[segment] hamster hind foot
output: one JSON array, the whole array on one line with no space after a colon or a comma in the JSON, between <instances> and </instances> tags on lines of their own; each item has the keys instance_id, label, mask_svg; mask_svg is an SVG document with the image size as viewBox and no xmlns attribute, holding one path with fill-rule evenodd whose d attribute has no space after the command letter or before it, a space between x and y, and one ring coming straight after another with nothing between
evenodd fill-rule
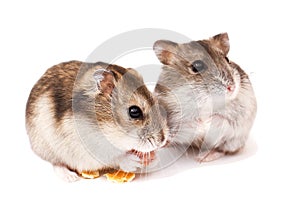
<instances>
[{"instance_id":1,"label":"hamster hind foot","mask_svg":"<svg viewBox=\"0 0 300 200\"><path fill-rule=\"evenodd\" d=\"M196 157L196 161L200 163L205 162L210 162L218 159L224 156L225 154L226 153L215 150L212 150L208 151L204 151L199 153Z\"/></svg>"},{"instance_id":2,"label":"hamster hind foot","mask_svg":"<svg viewBox=\"0 0 300 200\"><path fill-rule=\"evenodd\" d=\"M57 165L53 165L53 168L58 177L59 177L63 180L67 182L74 182L79 180L80 178L77 173L70 170L66 167L65 166Z\"/></svg>"}]
</instances>

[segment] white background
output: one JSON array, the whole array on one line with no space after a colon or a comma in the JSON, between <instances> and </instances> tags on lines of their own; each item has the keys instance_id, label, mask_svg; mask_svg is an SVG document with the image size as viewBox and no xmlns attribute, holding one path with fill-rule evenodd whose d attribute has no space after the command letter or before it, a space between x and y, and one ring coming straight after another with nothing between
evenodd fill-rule
<instances>
[{"instance_id":1,"label":"white background","mask_svg":"<svg viewBox=\"0 0 300 200\"><path fill-rule=\"evenodd\" d=\"M299 199L299 182L300 178L299 149L300 138L299 125L299 48L300 42L299 22L300 16L297 1L219 1L184 1L180 3L160 1L86 1L80 3L76 1L65 2L59 1L28 1L2 1L0 5L1 105L0 174L1 191L0 199L63 199L103 199L107 198L150 199L164 198L171 199L177 198L210 199L256 199L260 198ZM138 28L162 28L176 31L196 40L206 38L221 32L228 32L231 44L229 56L249 73L255 90L258 102L258 113L248 146L242 154L212 163L201 165L187 159L158 173L128 184L114 184L107 182L104 178L93 180L85 180L69 184L63 182L55 176L50 164L41 160L31 151L24 125L25 105L31 88L48 67L63 61L74 60L85 60L92 51L103 42L118 34ZM132 59L131 67L144 61ZM153 63L157 62L153 53Z\"/></svg>"}]
</instances>

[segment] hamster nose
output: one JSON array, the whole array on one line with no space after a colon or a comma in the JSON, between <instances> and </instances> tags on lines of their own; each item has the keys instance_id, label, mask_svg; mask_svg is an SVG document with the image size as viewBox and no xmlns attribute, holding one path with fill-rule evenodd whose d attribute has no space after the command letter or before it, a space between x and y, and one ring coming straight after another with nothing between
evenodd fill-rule
<instances>
[{"instance_id":1,"label":"hamster nose","mask_svg":"<svg viewBox=\"0 0 300 200\"><path fill-rule=\"evenodd\" d=\"M230 84L230 85L227 86L227 92L231 93L235 90L235 86Z\"/></svg>"},{"instance_id":2,"label":"hamster nose","mask_svg":"<svg viewBox=\"0 0 300 200\"><path fill-rule=\"evenodd\" d=\"M234 83L232 84L228 84L226 88L226 93L230 100L236 99L234 98L237 96L238 88L239 87L237 84L237 87Z\"/></svg>"}]
</instances>

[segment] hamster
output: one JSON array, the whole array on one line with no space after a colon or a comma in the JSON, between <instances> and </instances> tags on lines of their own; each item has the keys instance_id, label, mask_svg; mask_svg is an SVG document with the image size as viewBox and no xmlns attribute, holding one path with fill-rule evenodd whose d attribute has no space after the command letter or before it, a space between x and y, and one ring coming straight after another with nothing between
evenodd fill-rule
<instances>
[{"instance_id":1,"label":"hamster","mask_svg":"<svg viewBox=\"0 0 300 200\"><path fill-rule=\"evenodd\" d=\"M153 47L157 57L163 65L155 90L157 96L161 105L166 109L167 115L167 123L170 130L168 143L179 145L190 145L199 149L197 156L197 161L209 161L214 160L226 154L232 154L238 151L244 147L255 118L257 109L257 105L255 95L249 78L245 72L235 63L227 58L230 47L228 33L221 33L206 40L192 41L188 43L180 44L171 41L163 40L156 41Z\"/></svg>"},{"instance_id":2,"label":"hamster","mask_svg":"<svg viewBox=\"0 0 300 200\"><path fill-rule=\"evenodd\" d=\"M150 152L164 145L166 141L166 119L162 116L156 99L146 87L140 74L135 70L130 68L126 69L122 67L99 62L95 63L86 63L78 61L71 61L59 64L49 68L32 89L26 107L26 127L32 149L36 154L53 165L55 171L63 179L70 182L78 180L80 172L110 169L120 169L124 171L133 171L142 167L142 161L139 156L129 152L135 151L144 152Z\"/></svg>"}]
</instances>

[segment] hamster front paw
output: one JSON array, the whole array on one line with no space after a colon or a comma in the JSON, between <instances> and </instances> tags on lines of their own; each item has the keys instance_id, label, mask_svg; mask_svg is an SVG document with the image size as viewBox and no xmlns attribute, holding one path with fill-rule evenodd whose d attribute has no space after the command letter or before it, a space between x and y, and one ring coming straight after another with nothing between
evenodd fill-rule
<instances>
[{"instance_id":1,"label":"hamster front paw","mask_svg":"<svg viewBox=\"0 0 300 200\"><path fill-rule=\"evenodd\" d=\"M141 160L138 156L133 154L128 153L123 157L121 159L119 165L120 169L126 172L135 172L138 168L142 168L143 165Z\"/></svg>"},{"instance_id":2,"label":"hamster front paw","mask_svg":"<svg viewBox=\"0 0 300 200\"><path fill-rule=\"evenodd\" d=\"M145 170L155 168L158 164L159 162L160 164L160 159L154 154L150 155L149 155L144 163L143 167L147 169Z\"/></svg>"},{"instance_id":3,"label":"hamster front paw","mask_svg":"<svg viewBox=\"0 0 300 200\"><path fill-rule=\"evenodd\" d=\"M135 155L140 158L141 162L142 163L144 167L149 166L149 164L152 164L156 159L157 161L156 156L154 151L148 152L141 152L134 150L132 150L127 153L129 153Z\"/></svg>"}]
</instances>

